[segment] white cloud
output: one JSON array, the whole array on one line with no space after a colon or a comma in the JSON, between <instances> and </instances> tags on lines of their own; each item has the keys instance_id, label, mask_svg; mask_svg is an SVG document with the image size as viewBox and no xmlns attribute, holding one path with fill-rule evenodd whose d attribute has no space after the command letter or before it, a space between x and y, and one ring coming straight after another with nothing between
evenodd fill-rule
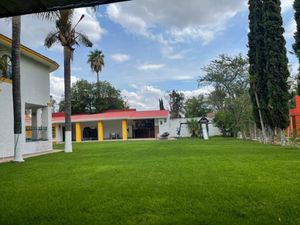
<instances>
[{"instance_id":1,"label":"white cloud","mask_svg":"<svg viewBox=\"0 0 300 225\"><path fill-rule=\"evenodd\" d=\"M64 78L58 77L51 73L50 76L50 93L57 102L59 102L63 99L64 91ZM72 84L81 79L75 76L71 76L71 82Z\"/></svg>"},{"instance_id":2,"label":"white cloud","mask_svg":"<svg viewBox=\"0 0 300 225\"><path fill-rule=\"evenodd\" d=\"M285 28L285 34L284 34L286 39L290 38L294 38L293 37L295 33L297 28L296 25L296 21L293 19L292 18Z\"/></svg>"},{"instance_id":3,"label":"white cloud","mask_svg":"<svg viewBox=\"0 0 300 225\"><path fill-rule=\"evenodd\" d=\"M116 62L121 63L129 60L130 58L130 56L125 54L117 53L119 54L115 54L111 55L111 59L115 61Z\"/></svg>"},{"instance_id":4,"label":"white cloud","mask_svg":"<svg viewBox=\"0 0 300 225\"><path fill-rule=\"evenodd\" d=\"M180 0L140 0L137 2L130 2L122 4L112 4L107 7L107 16L113 21L119 24L129 31L161 42L165 44L170 43L182 42L190 40L199 40L204 44L205 44L213 40L218 33L225 29L228 22L233 17L239 12L247 8L247 2L239 0L226 0L222 1L216 0L190 0L187 2ZM158 27L164 27L162 32Z\"/></svg>"},{"instance_id":5,"label":"white cloud","mask_svg":"<svg viewBox=\"0 0 300 225\"><path fill-rule=\"evenodd\" d=\"M159 106L158 101L161 97L163 99L165 108L169 108L168 103L168 94L164 91L156 87L150 86L142 86L140 87L136 85L131 85L137 90L131 91L129 91L125 89L121 92L123 97L126 98L131 108L135 108L139 110L157 110ZM201 95L199 94L205 95L209 94L212 90L212 88L208 87L204 87L204 88L188 91L178 91L185 95L186 99L191 98L191 97Z\"/></svg>"},{"instance_id":6,"label":"white cloud","mask_svg":"<svg viewBox=\"0 0 300 225\"><path fill-rule=\"evenodd\" d=\"M163 68L167 65L163 64L141 64L143 65L139 65L137 68L138 70L145 71L149 71L158 70Z\"/></svg>"},{"instance_id":7,"label":"white cloud","mask_svg":"<svg viewBox=\"0 0 300 225\"><path fill-rule=\"evenodd\" d=\"M181 50L181 52L175 52L174 48L171 46L164 46L162 49L162 55L167 58L170 59L182 59L184 58L184 54Z\"/></svg>"},{"instance_id":8,"label":"white cloud","mask_svg":"<svg viewBox=\"0 0 300 225\"><path fill-rule=\"evenodd\" d=\"M22 34L21 39L22 43L32 48L40 47L44 45L44 40L47 34L51 31L55 29L55 23L38 18L36 15L28 15L26 16L22 16L22 23L21 32ZM75 25L83 13L86 17L81 21L77 28L77 30L87 35L93 43L94 42L99 41L105 32L105 31L101 26L95 15L89 9L85 8L75 9L74 20ZM1 33L11 38L11 20L7 19L1 19L0 21ZM54 45L53 50L57 51L61 51L61 47L58 45Z\"/></svg>"},{"instance_id":9,"label":"white cloud","mask_svg":"<svg viewBox=\"0 0 300 225\"><path fill-rule=\"evenodd\" d=\"M293 4L294 0L282 0L281 3L282 12L284 13L292 9L293 8Z\"/></svg>"}]
</instances>

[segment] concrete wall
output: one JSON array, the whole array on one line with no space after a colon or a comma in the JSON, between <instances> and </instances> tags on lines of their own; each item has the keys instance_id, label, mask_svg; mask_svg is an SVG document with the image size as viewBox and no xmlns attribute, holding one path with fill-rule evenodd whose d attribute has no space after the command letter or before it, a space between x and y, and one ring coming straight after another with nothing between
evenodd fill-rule
<instances>
[{"instance_id":1,"label":"concrete wall","mask_svg":"<svg viewBox=\"0 0 300 225\"><path fill-rule=\"evenodd\" d=\"M158 124L159 122L159 133L160 135L166 132L170 133L170 137L178 137L177 132L180 126L180 123L185 123L190 119L186 118L181 118L179 119L169 119L165 120L163 119L159 119ZM220 130L217 127L216 128L212 122L210 122L209 127L209 136L216 136L221 135L221 134ZM186 125L182 125L181 128L180 137L191 137L191 135L188 129L188 126ZM202 118L195 118L196 120L200 120ZM211 121L212 121L212 119L208 119Z\"/></svg>"},{"instance_id":2,"label":"concrete wall","mask_svg":"<svg viewBox=\"0 0 300 225\"><path fill-rule=\"evenodd\" d=\"M0 81L0 101L1 105L0 114L0 158L12 156L14 153L14 133L13 128L14 130L13 121L13 112L12 91L12 84Z\"/></svg>"},{"instance_id":3,"label":"concrete wall","mask_svg":"<svg viewBox=\"0 0 300 225\"><path fill-rule=\"evenodd\" d=\"M110 121L105 121L103 122L104 132L104 139L109 139L110 137L110 133L115 133L119 134L120 137L122 137L122 121L120 120L114 120Z\"/></svg>"}]
</instances>

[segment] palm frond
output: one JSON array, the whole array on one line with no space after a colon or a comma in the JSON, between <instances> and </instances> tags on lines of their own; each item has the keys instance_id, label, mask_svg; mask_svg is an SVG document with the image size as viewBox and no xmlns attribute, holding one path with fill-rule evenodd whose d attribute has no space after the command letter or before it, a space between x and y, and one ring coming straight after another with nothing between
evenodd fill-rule
<instances>
[{"instance_id":1,"label":"palm frond","mask_svg":"<svg viewBox=\"0 0 300 225\"><path fill-rule=\"evenodd\" d=\"M82 34L83 33L76 32L77 38L79 43L81 43L85 46L88 47L92 47L93 45L93 44L86 35Z\"/></svg>"},{"instance_id":2,"label":"palm frond","mask_svg":"<svg viewBox=\"0 0 300 225\"><path fill-rule=\"evenodd\" d=\"M54 22L58 17L58 11L49 11L51 12L46 12L38 13L36 14L38 18L43 19L41 20L46 20Z\"/></svg>"},{"instance_id":3,"label":"palm frond","mask_svg":"<svg viewBox=\"0 0 300 225\"><path fill-rule=\"evenodd\" d=\"M58 32L50 32L45 39L44 44L45 47L50 48L54 43L59 41L57 36L58 34Z\"/></svg>"}]
</instances>

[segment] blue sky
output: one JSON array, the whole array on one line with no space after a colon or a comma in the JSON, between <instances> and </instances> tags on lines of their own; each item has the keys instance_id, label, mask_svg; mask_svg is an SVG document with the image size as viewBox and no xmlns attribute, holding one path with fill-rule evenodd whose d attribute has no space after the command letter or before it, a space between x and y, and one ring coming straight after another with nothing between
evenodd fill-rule
<instances>
[{"instance_id":1,"label":"blue sky","mask_svg":"<svg viewBox=\"0 0 300 225\"><path fill-rule=\"evenodd\" d=\"M247 54L248 13L246 1L236 0L191 0L187 1L175 0L134 0L130 2L121 3L100 7L95 15L87 9L76 9L75 22L82 14L86 14L83 21L77 29L88 35L94 44L94 48L90 49L80 47L76 48L72 69L73 81L84 79L95 81L97 76L90 71L89 65L86 64L87 56L92 49L102 49L105 56L105 67L100 76L101 80L106 80L122 91L122 95L126 98L131 107L141 109L156 109L158 105L158 98L166 96L165 92L174 89L181 91L188 97L210 92L210 87L198 87L197 80L202 74L201 68L220 54ZM58 45L49 50L43 46L43 41L47 33L55 28L50 22L40 20L34 16L24 16L22 20L22 42L29 47L55 60L61 65L63 65L62 49ZM282 12L286 31L287 49L291 50L295 25L293 19L292 0L282 0ZM63 66L52 74L51 75L51 93L58 101L63 93ZM0 20L1 33L10 36L10 20ZM289 54L290 63L295 73L297 66L296 59Z\"/></svg>"}]
</instances>

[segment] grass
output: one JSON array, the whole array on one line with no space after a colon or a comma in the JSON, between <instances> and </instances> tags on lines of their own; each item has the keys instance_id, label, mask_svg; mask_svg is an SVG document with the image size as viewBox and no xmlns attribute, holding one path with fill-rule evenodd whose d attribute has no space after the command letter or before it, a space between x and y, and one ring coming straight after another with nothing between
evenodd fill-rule
<instances>
[{"instance_id":1,"label":"grass","mask_svg":"<svg viewBox=\"0 0 300 225\"><path fill-rule=\"evenodd\" d=\"M197 140L160 141L156 142L96 143L74 144L74 153L70 154L60 153L28 159L25 164L16 164L10 163L0 164L0 225L7 225L34 225L60 225L65 224L108 225L112 224L129 225L150 225L154 224L165 225L196 225L200 224L207 225L222 224L229 225L300 224L300 151L273 146L267 146L252 142L246 142L230 139L217 138L206 142Z\"/></svg>"}]
</instances>

